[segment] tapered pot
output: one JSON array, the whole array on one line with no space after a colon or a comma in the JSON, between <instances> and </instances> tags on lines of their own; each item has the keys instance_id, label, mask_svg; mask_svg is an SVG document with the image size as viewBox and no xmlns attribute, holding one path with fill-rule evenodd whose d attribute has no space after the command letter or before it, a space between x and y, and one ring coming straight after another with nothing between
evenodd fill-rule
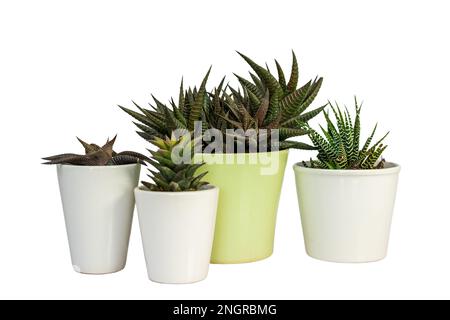
<instances>
[{"instance_id":1,"label":"tapered pot","mask_svg":"<svg viewBox=\"0 0 450 320\"><path fill-rule=\"evenodd\" d=\"M332 170L307 168L301 164L294 165L298 198L306 250L311 257L332 262L370 262L383 259L387 253L392 215L396 196L397 184L400 166L393 163L386 163L385 169L361 170Z\"/></svg>"},{"instance_id":2,"label":"tapered pot","mask_svg":"<svg viewBox=\"0 0 450 320\"><path fill-rule=\"evenodd\" d=\"M197 154L195 160L202 160L207 163L199 171L207 171L206 180L219 187L221 191L218 209L216 226L211 263L243 263L257 261L268 257L273 253L274 238L278 205L288 154L287 150L263 153L219 154Z\"/></svg>"},{"instance_id":3,"label":"tapered pot","mask_svg":"<svg viewBox=\"0 0 450 320\"><path fill-rule=\"evenodd\" d=\"M57 172L73 268L76 272L91 274L102 274L116 272L125 267L135 201L133 191L139 182L140 164L131 164L116 166L89 166L57 165Z\"/></svg>"},{"instance_id":4,"label":"tapered pot","mask_svg":"<svg viewBox=\"0 0 450 320\"><path fill-rule=\"evenodd\" d=\"M150 191L140 188L135 189L140 229L149 279L156 282L163 283L180 284L197 282L205 279L208 273L214 233L219 190L216 186L205 190L181 192L158 192Z\"/></svg>"}]
</instances>

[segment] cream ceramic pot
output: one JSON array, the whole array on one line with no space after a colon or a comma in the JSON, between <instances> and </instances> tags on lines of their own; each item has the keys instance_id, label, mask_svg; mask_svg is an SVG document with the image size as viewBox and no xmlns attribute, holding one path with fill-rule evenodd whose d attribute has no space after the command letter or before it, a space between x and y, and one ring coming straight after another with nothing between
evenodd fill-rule
<instances>
[{"instance_id":1,"label":"cream ceramic pot","mask_svg":"<svg viewBox=\"0 0 450 320\"><path fill-rule=\"evenodd\" d=\"M311 257L323 260L337 262L369 262L383 259L387 253L391 222L395 199L400 166L393 163L387 163L384 169L364 170L331 170L307 168L300 164L294 165L298 197L306 251Z\"/></svg>"},{"instance_id":2,"label":"cream ceramic pot","mask_svg":"<svg viewBox=\"0 0 450 320\"><path fill-rule=\"evenodd\" d=\"M73 268L76 272L91 274L102 274L116 272L125 267L135 201L133 191L138 184L140 165L135 164L115 166L89 166L57 165L57 171Z\"/></svg>"},{"instance_id":3,"label":"cream ceramic pot","mask_svg":"<svg viewBox=\"0 0 450 320\"><path fill-rule=\"evenodd\" d=\"M141 188L135 188L135 194L142 240L149 279L156 282L177 284L199 282L207 277L213 241L219 190L215 186L209 189L198 191L176 192L158 192L145 190Z\"/></svg>"}]
</instances>

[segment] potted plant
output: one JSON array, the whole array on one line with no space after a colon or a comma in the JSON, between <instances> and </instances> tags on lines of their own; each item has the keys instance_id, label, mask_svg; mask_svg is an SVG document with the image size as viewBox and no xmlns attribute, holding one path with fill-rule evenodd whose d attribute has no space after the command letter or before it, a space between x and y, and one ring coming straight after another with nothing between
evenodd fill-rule
<instances>
[{"instance_id":1,"label":"potted plant","mask_svg":"<svg viewBox=\"0 0 450 320\"><path fill-rule=\"evenodd\" d=\"M181 138L163 139L155 137L150 142L159 148L158 152L151 151L152 156L148 163L154 167L149 176L154 182L142 182L143 186L135 189L135 194L138 212L139 222L148 274L150 280L161 283L191 283L203 280L207 276L208 272L213 240L219 189L201 180L206 173L195 175L196 171L202 164L191 164L192 154L190 139ZM181 153L189 153L187 161L178 155Z\"/></svg>"},{"instance_id":2,"label":"potted plant","mask_svg":"<svg viewBox=\"0 0 450 320\"><path fill-rule=\"evenodd\" d=\"M182 83L177 106L172 99L170 109L155 98L155 106L151 109L145 109L137 106L141 113L121 107L138 121L139 134L146 139L166 135L178 128L185 128L194 133L199 130L203 138L202 148L198 149L195 160L207 162L200 170L208 171L207 179L221 190L211 263L240 263L261 260L271 255L273 250L276 216L286 162L289 148L314 149L311 145L286 139L307 134L309 130L306 126L307 122L322 111L325 106L305 112L317 95L322 83L322 78L315 79L298 88L298 64L294 53L290 78L287 82L282 69L277 61L278 79L273 76L268 69L260 66L247 57L240 54L255 72L251 74L252 81L237 76L242 88L237 90L230 86L224 86L224 79L213 92L207 92L206 87L209 71L199 88L184 90ZM211 135L225 143L211 147Z\"/></svg>"},{"instance_id":3,"label":"potted plant","mask_svg":"<svg viewBox=\"0 0 450 320\"><path fill-rule=\"evenodd\" d=\"M148 158L136 152L126 151L118 153L112 151L116 136L101 147L95 144L90 144L78 139L85 149L85 155L69 153L44 158L46 164L56 164L59 184L73 268L77 272L89 274L105 274L119 271L125 267L134 206L134 199L133 190L137 186L140 172L140 164Z\"/></svg>"},{"instance_id":4,"label":"potted plant","mask_svg":"<svg viewBox=\"0 0 450 320\"><path fill-rule=\"evenodd\" d=\"M386 256L391 222L395 199L400 166L391 162L387 162L381 157L387 146L382 144L387 134L371 146L377 126L373 130L370 136L360 149L360 115L361 107L354 98L356 114L354 121L347 109L343 109L330 105L336 121L331 120L329 114L324 112L327 128L320 127L323 135L312 129L309 137L318 150L317 159L307 162L297 163L294 167L306 251L312 257L323 260L337 262L368 262L380 260Z\"/></svg>"}]
</instances>

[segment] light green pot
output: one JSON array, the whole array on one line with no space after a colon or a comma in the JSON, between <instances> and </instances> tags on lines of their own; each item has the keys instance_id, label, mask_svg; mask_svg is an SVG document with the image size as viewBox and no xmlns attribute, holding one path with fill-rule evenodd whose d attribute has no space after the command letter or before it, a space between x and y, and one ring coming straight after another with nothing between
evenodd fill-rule
<instances>
[{"instance_id":1,"label":"light green pot","mask_svg":"<svg viewBox=\"0 0 450 320\"><path fill-rule=\"evenodd\" d=\"M274 152L243 154L195 154L195 160L202 160L207 163L198 171L209 171L204 179L220 189L214 241L211 260L212 263L241 263L257 261L269 257L273 251L274 237L277 211L283 178L288 155L288 150Z\"/></svg>"}]
</instances>

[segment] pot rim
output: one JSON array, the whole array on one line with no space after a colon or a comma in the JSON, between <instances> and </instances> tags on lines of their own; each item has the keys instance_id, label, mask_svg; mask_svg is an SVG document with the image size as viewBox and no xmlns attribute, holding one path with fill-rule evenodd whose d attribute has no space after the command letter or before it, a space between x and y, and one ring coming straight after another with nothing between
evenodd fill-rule
<instances>
[{"instance_id":1,"label":"pot rim","mask_svg":"<svg viewBox=\"0 0 450 320\"><path fill-rule=\"evenodd\" d=\"M293 168L295 172L301 172L311 174L323 175L334 176L372 176L379 175L398 174L401 168L399 164L392 162L386 162L384 168L380 169L324 169L310 168L306 167L300 162L294 164ZM307 160L306 163L310 163Z\"/></svg>"},{"instance_id":2,"label":"pot rim","mask_svg":"<svg viewBox=\"0 0 450 320\"><path fill-rule=\"evenodd\" d=\"M218 187L211 184L211 187L207 189L194 191L180 191L176 192L170 191L155 191L145 190L144 191L143 186L139 186L134 189L136 193L154 195L160 195L175 196L192 195L202 193L208 193L218 191L219 189Z\"/></svg>"},{"instance_id":3,"label":"pot rim","mask_svg":"<svg viewBox=\"0 0 450 320\"><path fill-rule=\"evenodd\" d=\"M90 170L112 170L122 168L126 168L136 166L141 166L141 164L137 163L131 163L133 164L117 165L113 165L93 166L80 165L64 164L57 164L56 166L59 168L65 167L68 168L75 168L83 170L83 169Z\"/></svg>"},{"instance_id":4,"label":"pot rim","mask_svg":"<svg viewBox=\"0 0 450 320\"><path fill-rule=\"evenodd\" d=\"M238 156L246 155L244 156L255 155L268 155L280 153L288 153L289 151L289 149L284 149L282 150L281 150L266 152L240 153L196 153L193 155L197 157L199 156L203 156L201 157L208 156L224 156L229 157L234 156Z\"/></svg>"}]
</instances>

